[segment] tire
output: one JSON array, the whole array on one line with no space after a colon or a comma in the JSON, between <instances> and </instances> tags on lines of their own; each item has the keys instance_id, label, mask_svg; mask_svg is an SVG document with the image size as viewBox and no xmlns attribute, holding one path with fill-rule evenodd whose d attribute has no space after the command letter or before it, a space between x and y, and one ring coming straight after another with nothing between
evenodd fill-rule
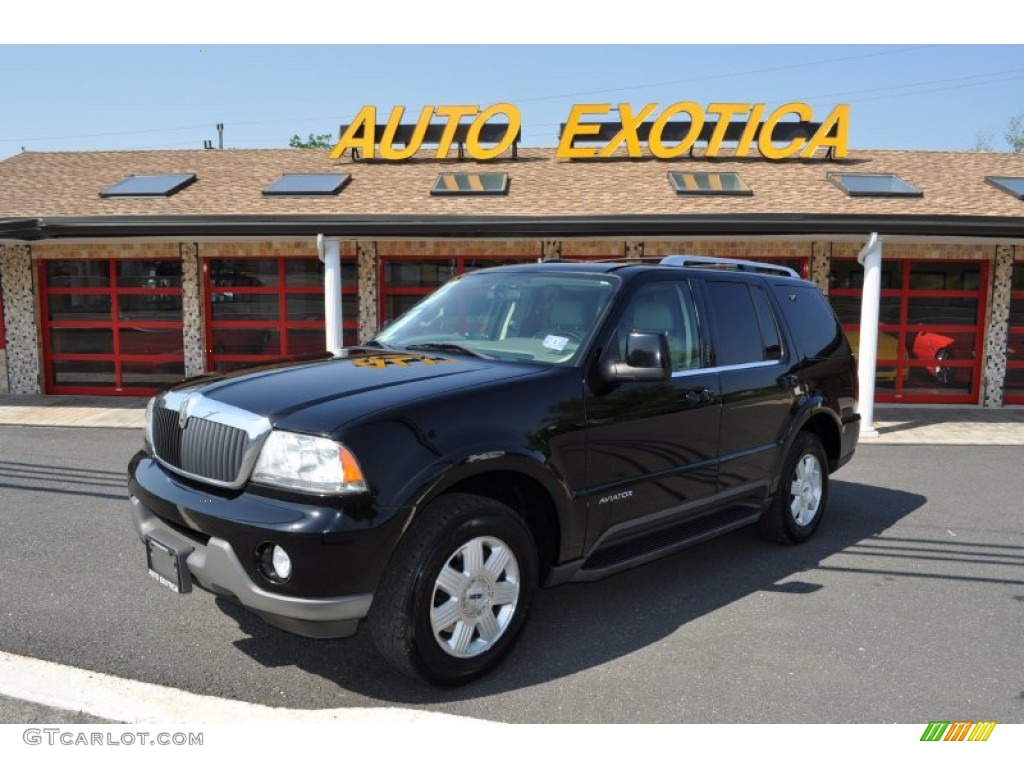
<instances>
[{"instance_id":1,"label":"tire","mask_svg":"<svg viewBox=\"0 0 1024 768\"><path fill-rule=\"evenodd\" d=\"M512 509L491 499L468 494L450 494L440 497L422 510L402 539L378 588L366 623L378 651L393 666L405 674L442 687L466 684L491 670L508 653L526 621L538 577L538 561L535 543L524 522Z\"/></svg>"},{"instance_id":2,"label":"tire","mask_svg":"<svg viewBox=\"0 0 1024 768\"><path fill-rule=\"evenodd\" d=\"M771 540L783 543L796 544L808 540L819 526L826 510L828 495L828 466L826 454L819 438L811 432L799 432L784 463L777 490L769 506L762 515L759 522L760 531Z\"/></svg>"}]
</instances>

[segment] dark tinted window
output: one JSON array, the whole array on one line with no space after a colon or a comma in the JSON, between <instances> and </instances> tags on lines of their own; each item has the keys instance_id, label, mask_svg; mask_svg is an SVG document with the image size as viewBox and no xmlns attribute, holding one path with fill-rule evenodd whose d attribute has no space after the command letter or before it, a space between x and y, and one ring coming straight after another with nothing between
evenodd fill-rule
<instances>
[{"instance_id":1,"label":"dark tinted window","mask_svg":"<svg viewBox=\"0 0 1024 768\"><path fill-rule=\"evenodd\" d=\"M776 360L781 358L782 354L781 341L776 318L765 293L759 286L750 286L750 292L753 300L759 323L764 346L764 360Z\"/></svg>"},{"instance_id":2,"label":"dark tinted window","mask_svg":"<svg viewBox=\"0 0 1024 768\"><path fill-rule=\"evenodd\" d=\"M808 357L819 357L827 355L839 348L843 338L832 310L818 290L809 286L775 285L774 290L787 322L803 354Z\"/></svg>"},{"instance_id":3,"label":"dark tinted window","mask_svg":"<svg viewBox=\"0 0 1024 768\"><path fill-rule=\"evenodd\" d=\"M764 361L764 342L761 335L759 320L746 283L710 281L706 284L711 304L711 317L715 346L715 365L722 366Z\"/></svg>"}]
</instances>

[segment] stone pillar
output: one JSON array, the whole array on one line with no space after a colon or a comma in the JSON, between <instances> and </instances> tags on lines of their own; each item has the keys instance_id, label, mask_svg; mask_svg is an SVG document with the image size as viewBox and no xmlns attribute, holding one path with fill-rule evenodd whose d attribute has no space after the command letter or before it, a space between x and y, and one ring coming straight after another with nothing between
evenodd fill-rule
<instances>
[{"instance_id":1,"label":"stone pillar","mask_svg":"<svg viewBox=\"0 0 1024 768\"><path fill-rule=\"evenodd\" d=\"M200 276L198 243L179 243L179 253L182 263L182 308L184 367L186 377L202 374L206 369L206 351L203 304Z\"/></svg>"},{"instance_id":2,"label":"stone pillar","mask_svg":"<svg viewBox=\"0 0 1024 768\"><path fill-rule=\"evenodd\" d=\"M6 328L6 368L8 391L12 394L41 394L41 371L39 330L36 318L36 299L30 246L26 244L0 245L0 285L3 291L4 313Z\"/></svg>"},{"instance_id":3,"label":"stone pillar","mask_svg":"<svg viewBox=\"0 0 1024 768\"><path fill-rule=\"evenodd\" d=\"M1001 407L1006 373L1006 350L1007 346L1014 259L1014 247L1009 245L998 245L996 249L993 271L992 296L989 310L986 337L984 365L982 375L983 407Z\"/></svg>"},{"instance_id":4,"label":"stone pillar","mask_svg":"<svg viewBox=\"0 0 1024 768\"><path fill-rule=\"evenodd\" d=\"M831 254L832 250L830 242L813 242L810 262L809 279L816 284L821 292L827 296L829 291L831 264Z\"/></svg>"},{"instance_id":5,"label":"stone pillar","mask_svg":"<svg viewBox=\"0 0 1024 768\"><path fill-rule=\"evenodd\" d=\"M0 395L5 395L9 393L7 373L7 362L6 349L5 345L0 347ZM4 337L5 329L5 323L3 309L3 289L2 272L0 272L0 327L0 338ZM2 259L4 246L0 245L0 259Z\"/></svg>"},{"instance_id":6,"label":"stone pillar","mask_svg":"<svg viewBox=\"0 0 1024 768\"><path fill-rule=\"evenodd\" d=\"M562 259L562 241L558 240L543 240L541 243L541 259L544 261Z\"/></svg>"},{"instance_id":7,"label":"stone pillar","mask_svg":"<svg viewBox=\"0 0 1024 768\"><path fill-rule=\"evenodd\" d=\"M626 259L641 259L644 255L644 241L626 241L624 245L624 255Z\"/></svg>"},{"instance_id":8,"label":"stone pillar","mask_svg":"<svg viewBox=\"0 0 1024 768\"><path fill-rule=\"evenodd\" d=\"M375 336L379 328L379 305L378 298L379 260L376 241L356 241L359 316L358 321L358 343L365 343Z\"/></svg>"}]
</instances>

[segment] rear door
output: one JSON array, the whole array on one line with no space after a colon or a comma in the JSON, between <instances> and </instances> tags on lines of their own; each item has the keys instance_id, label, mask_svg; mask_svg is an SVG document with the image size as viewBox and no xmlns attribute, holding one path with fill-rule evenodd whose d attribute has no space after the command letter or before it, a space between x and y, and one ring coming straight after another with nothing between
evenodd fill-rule
<instances>
[{"instance_id":1,"label":"rear door","mask_svg":"<svg viewBox=\"0 0 1024 768\"><path fill-rule=\"evenodd\" d=\"M702 287L712 335L713 369L718 376L722 402L720 430L718 492L748 492L758 497L766 490L778 460L782 438L799 395L796 378L791 370L796 355L790 350L765 288L759 280L723 278L703 280Z\"/></svg>"}]
</instances>

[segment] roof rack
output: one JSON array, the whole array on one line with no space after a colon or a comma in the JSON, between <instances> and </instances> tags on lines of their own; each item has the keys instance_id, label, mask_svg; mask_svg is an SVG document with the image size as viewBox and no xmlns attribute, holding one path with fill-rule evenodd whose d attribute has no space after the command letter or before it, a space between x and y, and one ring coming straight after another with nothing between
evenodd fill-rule
<instances>
[{"instance_id":1,"label":"roof rack","mask_svg":"<svg viewBox=\"0 0 1024 768\"><path fill-rule=\"evenodd\" d=\"M686 255L670 255L661 259L659 263L663 265L677 267L698 267L757 272L772 272L799 279L800 275L793 269L783 265L726 258Z\"/></svg>"}]
</instances>

